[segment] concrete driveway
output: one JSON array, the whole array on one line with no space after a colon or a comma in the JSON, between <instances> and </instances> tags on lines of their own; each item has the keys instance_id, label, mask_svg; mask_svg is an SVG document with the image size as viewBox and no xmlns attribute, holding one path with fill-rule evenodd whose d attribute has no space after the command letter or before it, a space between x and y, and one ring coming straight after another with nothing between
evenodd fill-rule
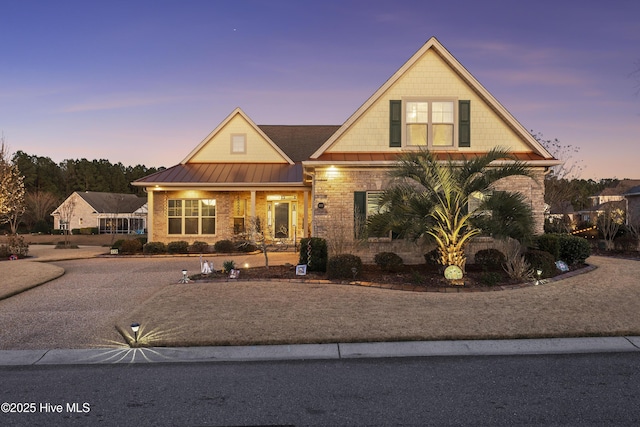
<instances>
[{"instance_id":1,"label":"concrete driveway","mask_svg":"<svg viewBox=\"0 0 640 427\"><path fill-rule=\"evenodd\" d=\"M21 268L45 274L49 273L59 277L46 283L0 301L0 349L87 348L117 346L122 346L125 342L115 328L116 319L134 310L136 306L159 291L178 282L182 276L181 269L187 269L192 275L200 270L199 256L147 257L75 259L25 265L29 261L15 261L3 263L2 275L7 277L9 269L15 270L13 274L17 281L23 280L19 272ZM209 257L219 269L223 260L233 259L237 265L264 265L263 254ZM293 253L271 253L269 259L272 265L297 262L297 255ZM49 254L40 251L40 261L49 257L60 257L58 253ZM93 251L104 254L105 248L98 248Z\"/></svg>"}]
</instances>

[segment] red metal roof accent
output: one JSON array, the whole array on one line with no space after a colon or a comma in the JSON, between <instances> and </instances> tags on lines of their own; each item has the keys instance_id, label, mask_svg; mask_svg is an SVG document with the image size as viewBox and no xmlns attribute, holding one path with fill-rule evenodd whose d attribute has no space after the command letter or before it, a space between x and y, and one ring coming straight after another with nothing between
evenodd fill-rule
<instances>
[{"instance_id":1,"label":"red metal roof accent","mask_svg":"<svg viewBox=\"0 0 640 427\"><path fill-rule=\"evenodd\" d=\"M337 152L324 153L313 161L328 162L361 162L396 161L404 152L387 153L383 152L361 152L357 153ZM487 153L475 152L442 152L432 151L431 153L435 155L436 159L441 160L464 161L479 157ZM519 152L509 153L519 161L527 161L544 160L544 157L534 153Z\"/></svg>"}]
</instances>

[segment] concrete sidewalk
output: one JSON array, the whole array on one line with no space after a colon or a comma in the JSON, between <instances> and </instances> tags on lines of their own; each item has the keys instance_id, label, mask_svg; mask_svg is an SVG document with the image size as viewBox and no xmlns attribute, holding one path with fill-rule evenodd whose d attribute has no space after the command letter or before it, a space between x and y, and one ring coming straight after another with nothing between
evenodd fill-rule
<instances>
[{"instance_id":1,"label":"concrete sidewalk","mask_svg":"<svg viewBox=\"0 0 640 427\"><path fill-rule=\"evenodd\" d=\"M498 356L597 353L640 352L640 336L628 337L560 338L543 339L432 341L400 342L312 344L249 346L234 346L171 348L164 347L138 348L121 347L88 349L16 350L8 350L0 351L0 366L53 365L127 364L134 363L172 363L266 361L289 360L334 360L345 359L407 357Z\"/></svg>"}]
</instances>

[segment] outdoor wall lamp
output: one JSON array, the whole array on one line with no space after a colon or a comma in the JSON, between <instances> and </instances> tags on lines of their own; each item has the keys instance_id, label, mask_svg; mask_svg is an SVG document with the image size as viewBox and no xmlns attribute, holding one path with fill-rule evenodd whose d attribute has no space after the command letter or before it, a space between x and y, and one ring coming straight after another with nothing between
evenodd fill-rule
<instances>
[{"instance_id":1,"label":"outdoor wall lamp","mask_svg":"<svg viewBox=\"0 0 640 427\"><path fill-rule=\"evenodd\" d=\"M135 322L131 324L131 328L134 333L134 340L136 344L138 341L138 333L140 326L140 324L136 322Z\"/></svg>"},{"instance_id":2,"label":"outdoor wall lamp","mask_svg":"<svg viewBox=\"0 0 640 427\"><path fill-rule=\"evenodd\" d=\"M184 269L182 271L182 277L179 283L189 283L189 279L187 275L187 271L188 270Z\"/></svg>"}]
</instances>

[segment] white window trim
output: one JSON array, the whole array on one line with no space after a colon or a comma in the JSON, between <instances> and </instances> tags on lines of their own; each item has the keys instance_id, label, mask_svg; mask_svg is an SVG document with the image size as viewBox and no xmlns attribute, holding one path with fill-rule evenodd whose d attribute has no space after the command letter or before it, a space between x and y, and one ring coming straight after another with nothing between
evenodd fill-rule
<instances>
[{"instance_id":1,"label":"white window trim","mask_svg":"<svg viewBox=\"0 0 640 427\"><path fill-rule=\"evenodd\" d=\"M172 198L167 201L167 205L168 207L169 201L178 200L183 202L181 208L181 216L170 216L167 208L166 216L167 222L166 226L167 236L214 236L218 233L210 234L206 234L202 233L202 218L214 218L215 230L218 230L218 207L216 199L188 199ZM214 216L202 216L202 207L201 200L214 200L216 208ZM185 216L185 210L186 207L184 202L194 200L198 201L198 216ZM198 233L185 233L185 220L188 218L197 218L198 229ZM181 233L169 233L169 218L181 218Z\"/></svg>"},{"instance_id":2,"label":"white window trim","mask_svg":"<svg viewBox=\"0 0 640 427\"><path fill-rule=\"evenodd\" d=\"M422 148L426 148L430 150L458 150L459 137L458 133L459 127L459 114L458 110L459 102L458 98L446 97L404 97L402 100L402 130L401 135L402 149L409 150L417 150ZM406 118L407 102L429 102L429 107L428 112L429 120L427 127L427 145L408 145L407 140L407 123ZM433 146L432 116L433 110L431 102L453 102L453 142L451 146Z\"/></svg>"}]
</instances>

